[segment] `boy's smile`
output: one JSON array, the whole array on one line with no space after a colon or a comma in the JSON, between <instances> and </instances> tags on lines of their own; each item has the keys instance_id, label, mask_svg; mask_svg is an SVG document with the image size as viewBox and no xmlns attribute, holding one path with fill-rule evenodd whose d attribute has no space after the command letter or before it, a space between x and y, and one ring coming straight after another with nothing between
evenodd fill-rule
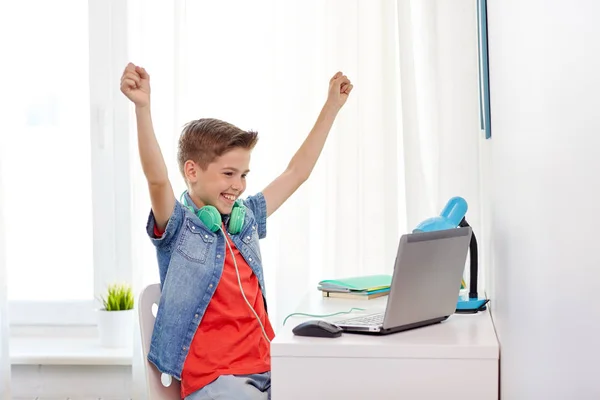
<instances>
[{"instance_id":1,"label":"boy's smile","mask_svg":"<svg viewBox=\"0 0 600 400\"><path fill-rule=\"evenodd\" d=\"M236 196L236 195L221 193L219 197L219 200L224 203L225 206L231 211L232 208L235 201L239 195ZM218 210L221 211L221 209Z\"/></svg>"}]
</instances>

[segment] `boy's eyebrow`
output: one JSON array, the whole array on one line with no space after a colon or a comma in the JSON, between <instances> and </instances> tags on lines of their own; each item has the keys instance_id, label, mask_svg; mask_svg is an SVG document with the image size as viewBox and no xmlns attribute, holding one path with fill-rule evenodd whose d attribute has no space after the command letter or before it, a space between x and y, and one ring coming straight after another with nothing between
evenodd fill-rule
<instances>
[{"instance_id":1,"label":"boy's eyebrow","mask_svg":"<svg viewBox=\"0 0 600 400\"><path fill-rule=\"evenodd\" d=\"M238 172L240 171L236 168L232 167L224 167L223 170L232 170L234 172ZM250 171L248 168L244 173L246 174L250 172Z\"/></svg>"}]
</instances>

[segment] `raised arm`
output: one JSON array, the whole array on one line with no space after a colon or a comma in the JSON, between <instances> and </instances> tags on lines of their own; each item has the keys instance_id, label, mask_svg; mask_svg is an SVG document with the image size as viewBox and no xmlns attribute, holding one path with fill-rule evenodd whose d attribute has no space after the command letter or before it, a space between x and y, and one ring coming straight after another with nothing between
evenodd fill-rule
<instances>
[{"instance_id":1,"label":"raised arm","mask_svg":"<svg viewBox=\"0 0 600 400\"><path fill-rule=\"evenodd\" d=\"M148 183L152 209L157 226L160 230L164 230L173 210L176 201L168 175L167 168L155 135L151 116L150 97L150 88L149 75L144 69L129 62L124 71L121 80L121 90L135 105L138 139L138 148L143 171Z\"/></svg>"},{"instance_id":2,"label":"raised arm","mask_svg":"<svg viewBox=\"0 0 600 400\"><path fill-rule=\"evenodd\" d=\"M303 143L289 163L285 171L266 187L263 192L266 201L267 217L279 208L309 177L321 153L332 126L339 111L345 103L353 87L349 79L339 71L330 79L327 99L312 129Z\"/></svg>"}]
</instances>

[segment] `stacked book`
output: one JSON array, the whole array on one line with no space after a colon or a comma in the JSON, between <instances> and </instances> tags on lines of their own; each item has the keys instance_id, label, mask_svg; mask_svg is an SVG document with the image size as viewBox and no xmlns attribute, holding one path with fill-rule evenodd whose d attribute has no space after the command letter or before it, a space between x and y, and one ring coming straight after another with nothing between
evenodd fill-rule
<instances>
[{"instance_id":1,"label":"stacked book","mask_svg":"<svg viewBox=\"0 0 600 400\"><path fill-rule=\"evenodd\" d=\"M359 299L371 299L387 295L390 290L392 275L368 275L366 276L351 277L340 279L323 280L319 282L318 288L322 293L324 297Z\"/></svg>"}]
</instances>

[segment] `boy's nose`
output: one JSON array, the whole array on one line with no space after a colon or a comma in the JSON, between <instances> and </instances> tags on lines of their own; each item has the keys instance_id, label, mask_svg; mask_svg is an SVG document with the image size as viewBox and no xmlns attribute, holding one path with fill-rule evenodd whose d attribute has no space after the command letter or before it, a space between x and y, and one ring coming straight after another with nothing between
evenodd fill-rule
<instances>
[{"instance_id":1,"label":"boy's nose","mask_svg":"<svg viewBox=\"0 0 600 400\"><path fill-rule=\"evenodd\" d=\"M234 182L231 186L232 190L236 191L237 192L241 191L242 185L242 183L240 182Z\"/></svg>"}]
</instances>

